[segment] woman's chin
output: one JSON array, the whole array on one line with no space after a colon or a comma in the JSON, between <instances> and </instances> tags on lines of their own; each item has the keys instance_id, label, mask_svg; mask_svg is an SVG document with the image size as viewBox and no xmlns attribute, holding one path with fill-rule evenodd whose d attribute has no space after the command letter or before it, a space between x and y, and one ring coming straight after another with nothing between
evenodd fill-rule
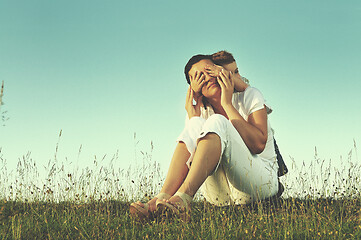
<instances>
[{"instance_id":1,"label":"woman's chin","mask_svg":"<svg viewBox=\"0 0 361 240\"><path fill-rule=\"evenodd\" d=\"M218 87L215 86L210 88L207 90L208 91L202 94L207 98L213 98L219 96L221 96L221 89Z\"/></svg>"}]
</instances>

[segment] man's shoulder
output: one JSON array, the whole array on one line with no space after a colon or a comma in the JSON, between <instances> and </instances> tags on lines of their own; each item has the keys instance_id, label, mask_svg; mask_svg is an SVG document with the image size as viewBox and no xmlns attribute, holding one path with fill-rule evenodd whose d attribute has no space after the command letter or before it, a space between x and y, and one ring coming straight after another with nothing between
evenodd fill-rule
<instances>
[{"instance_id":1,"label":"man's shoulder","mask_svg":"<svg viewBox=\"0 0 361 240\"><path fill-rule=\"evenodd\" d=\"M245 101L247 99L257 97L262 97L263 99L263 96L259 89L255 88L256 87L252 87L248 86L243 92L237 92L233 94L236 95L237 99Z\"/></svg>"},{"instance_id":2,"label":"man's shoulder","mask_svg":"<svg viewBox=\"0 0 361 240\"><path fill-rule=\"evenodd\" d=\"M249 86L249 87L246 88L244 92L248 94L250 94L255 93L253 94L261 93L259 89L258 88Z\"/></svg>"}]
</instances>

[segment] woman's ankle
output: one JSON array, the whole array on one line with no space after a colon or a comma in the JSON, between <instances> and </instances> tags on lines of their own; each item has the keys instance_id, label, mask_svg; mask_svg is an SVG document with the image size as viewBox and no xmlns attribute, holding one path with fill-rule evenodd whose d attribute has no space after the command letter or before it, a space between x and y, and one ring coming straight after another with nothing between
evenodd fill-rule
<instances>
[{"instance_id":1,"label":"woman's ankle","mask_svg":"<svg viewBox=\"0 0 361 240\"><path fill-rule=\"evenodd\" d=\"M170 200L170 202L171 202L175 203L182 208L183 208L187 211L190 210L190 205L192 201L193 197L185 193L179 192L178 192L174 194Z\"/></svg>"},{"instance_id":2,"label":"woman's ankle","mask_svg":"<svg viewBox=\"0 0 361 240\"><path fill-rule=\"evenodd\" d=\"M164 192L162 192L160 193L153 198L156 198L160 200L166 199L167 200L171 198L171 195Z\"/></svg>"}]
</instances>

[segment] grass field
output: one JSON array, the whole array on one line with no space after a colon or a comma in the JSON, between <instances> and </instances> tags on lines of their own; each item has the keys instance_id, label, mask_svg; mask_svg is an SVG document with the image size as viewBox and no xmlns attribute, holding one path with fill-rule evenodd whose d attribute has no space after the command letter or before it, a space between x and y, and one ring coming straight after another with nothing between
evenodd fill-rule
<instances>
[{"instance_id":1,"label":"grass field","mask_svg":"<svg viewBox=\"0 0 361 240\"><path fill-rule=\"evenodd\" d=\"M164 179L158 164L152 160L152 154L141 152L142 162L126 170L113 167L118 160L115 154L105 166L105 159L94 159L93 165L84 168L72 167L70 163L59 161L56 153L45 169L46 174L40 173L36 163L29 154L19 160L16 171L8 171L6 161L2 157L0 148L0 239L7 239L361 239L361 166L358 162L355 147L340 166L334 168L331 161L321 160L315 153L315 159L309 164L302 163L297 165L294 160L288 164L290 172L281 179L285 186L285 191L281 199L276 202L257 203L247 206L215 207L205 202L199 193L192 204L192 216L190 224L182 222L178 219L168 219L159 215L150 221L140 224L129 217L129 206L132 201L139 200L145 201L158 192Z\"/></svg>"},{"instance_id":2,"label":"grass field","mask_svg":"<svg viewBox=\"0 0 361 240\"><path fill-rule=\"evenodd\" d=\"M336 200L326 199L304 200L289 198L276 205L260 205L244 207L215 207L203 202L195 202L192 206L192 219L190 223L184 223L177 219L170 220L156 217L151 221L141 224L132 220L128 213L129 202L111 201L92 202L84 204L65 202L60 203L42 202L27 203L23 202L1 202L0 237L4 239L361 239L361 226L360 213L361 203L360 199L350 200Z\"/></svg>"}]
</instances>

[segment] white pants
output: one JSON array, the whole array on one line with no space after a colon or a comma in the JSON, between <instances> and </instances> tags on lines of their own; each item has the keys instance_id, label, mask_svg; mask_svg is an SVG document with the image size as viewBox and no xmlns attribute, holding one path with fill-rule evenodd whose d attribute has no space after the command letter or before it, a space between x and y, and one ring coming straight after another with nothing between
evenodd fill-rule
<instances>
[{"instance_id":1,"label":"white pants","mask_svg":"<svg viewBox=\"0 0 361 240\"><path fill-rule=\"evenodd\" d=\"M277 173L278 167L275 159L270 160L261 158L259 155L251 154L241 137L230 121L223 116L215 113L206 120L200 117L193 117L187 123L185 128L177 140L179 142L184 142L191 156L187 163L190 168L196 148L198 139L202 138L209 133L215 133L220 137L221 143L221 157L214 171L206 180L201 187L202 193L208 202L220 206L234 204L244 204L274 196L278 190L278 178Z\"/></svg>"}]
</instances>

